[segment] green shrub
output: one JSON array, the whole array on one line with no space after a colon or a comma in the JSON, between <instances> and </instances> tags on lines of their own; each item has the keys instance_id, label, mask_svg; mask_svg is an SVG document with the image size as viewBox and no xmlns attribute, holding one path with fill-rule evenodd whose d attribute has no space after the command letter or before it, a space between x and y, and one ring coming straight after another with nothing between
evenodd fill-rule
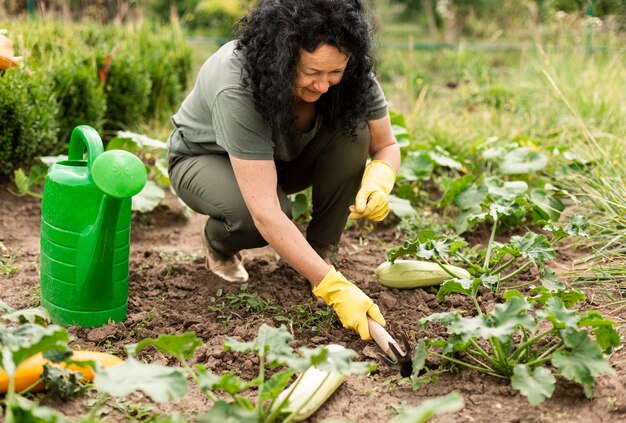
<instances>
[{"instance_id":1,"label":"green shrub","mask_svg":"<svg viewBox=\"0 0 626 423\"><path fill-rule=\"evenodd\" d=\"M111 61L104 90L106 98L105 130L129 129L136 126L147 110L150 98L151 82L150 77L140 56L132 52L125 51L115 55ZM102 68L104 61L104 55L98 59L98 67Z\"/></svg>"},{"instance_id":2,"label":"green shrub","mask_svg":"<svg viewBox=\"0 0 626 423\"><path fill-rule=\"evenodd\" d=\"M187 87L189 76L191 72L191 51L174 32L169 32L155 27L151 32L143 31L139 34L138 50L150 53L141 55L144 68L149 75L152 85L146 117L155 118L161 117L164 112L169 114L174 108L178 106Z\"/></svg>"},{"instance_id":3,"label":"green shrub","mask_svg":"<svg viewBox=\"0 0 626 423\"><path fill-rule=\"evenodd\" d=\"M189 16L190 20L189 25L195 30L203 32L212 35L226 37L230 36L237 21L244 15L245 11L241 1L237 0L201 0L196 7L192 15Z\"/></svg>"},{"instance_id":4,"label":"green shrub","mask_svg":"<svg viewBox=\"0 0 626 423\"><path fill-rule=\"evenodd\" d=\"M78 125L86 124L101 132L106 109L106 99L101 85L97 78L97 70L95 64L86 59L56 64L51 71L54 92L58 100L60 109L59 122L59 138L64 141L69 139L72 130Z\"/></svg>"},{"instance_id":5,"label":"green shrub","mask_svg":"<svg viewBox=\"0 0 626 423\"><path fill-rule=\"evenodd\" d=\"M60 144L58 137L58 120L59 108L56 99L51 94L51 82L44 75L34 73L31 77L19 69L6 71L0 78L0 174L9 175L12 170L28 162L37 155L49 153L56 150Z\"/></svg>"}]
</instances>

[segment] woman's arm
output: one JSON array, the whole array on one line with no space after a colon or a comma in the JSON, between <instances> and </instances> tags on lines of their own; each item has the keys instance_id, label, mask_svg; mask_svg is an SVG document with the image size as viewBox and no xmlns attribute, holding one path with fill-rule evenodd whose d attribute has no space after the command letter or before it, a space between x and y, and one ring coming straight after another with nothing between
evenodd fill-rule
<instances>
[{"instance_id":1,"label":"woman's arm","mask_svg":"<svg viewBox=\"0 0 626 423\"><path fill-rule=\"evenodd\" d=\"M381 160L386 162L391 165L393 169L397 172L400 165L400 148L394 135L389 114L384 117L376 120L368 121L368 124L371 136L370 153L372 160Z\"/></svg>"},{"instance_id":2,"label":"woman's arm","mask_svg":"<svg viewBox=\"0 0 626 423\"><path fill-rule=\"evenodd\" d=\"M230 156L231 163L240 189L244 199L257 228L262 236L281 257L303 276L308 279L312 286L317 286L328 272L329 266L315 251L309 244L295 224L281 209L277 193L277 175L274 161L268 160L243 160Z\"/></svg>"}]
</instances>

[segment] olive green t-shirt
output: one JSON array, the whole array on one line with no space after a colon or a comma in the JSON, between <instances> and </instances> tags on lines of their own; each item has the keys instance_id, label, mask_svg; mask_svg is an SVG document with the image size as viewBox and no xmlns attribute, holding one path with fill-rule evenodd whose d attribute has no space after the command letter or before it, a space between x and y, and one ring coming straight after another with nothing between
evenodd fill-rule
<instances>
[{"instance_id":1,"label":"olive green t-shirt","mask_svg":"<svg viewBox=\"0 0 626 423\"><path fill-rule=\"evenodd\" d=\"M302 134L298 140L292 140L282 134L275 134L255 108L251 85L242 88L242 79L246 74L244 69L245 50L234 51L238 40L233 40L224 45L204 63L200 70L194 87L172 119L175 129L167 143L171 155L181 155L222 154L226 153L241 159L290 161L297 157L305 146L319 130L323 122L319 113L314 127L309 131ZM374 100L367 106L366 119L373 120L381 118L387 114L387 104L380 85L376 83L374 87Z\"/></svg>"}]
</instances>

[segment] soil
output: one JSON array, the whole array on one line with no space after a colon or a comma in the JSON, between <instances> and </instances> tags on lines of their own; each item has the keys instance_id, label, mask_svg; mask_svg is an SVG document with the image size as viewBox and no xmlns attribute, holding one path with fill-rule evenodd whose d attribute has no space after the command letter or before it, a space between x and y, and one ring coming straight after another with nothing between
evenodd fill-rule
<instances>
[{"instance_id":1,"label":"soil","mask_svg":"<svg viewBox=\"0 0 626 423\"><path fill-rule=\"evenodd\" d=\"M206 218L196 214L185 218L182 206L168 193L165 203L149 214L134 217L132 225L128 313L126 321L93 329L69 327L73 349L90 349L124 355L124 346L148 337L193 331L204 341L191 362L204 364L213 373L232 371L245 378L256 376L258 362L253 357L223 351L223 341L227 337L248 341L254 338L261 324L287 324L295 337L294 346L314 346L332 343L341 344L357 352L360 360L377 361L378 369L367 377L350 377L310 420L314 422L340 419L362 422L391 420L395 406L415 406L426 400L457 390L464 396L465 406L461 411L434 417L434 422L524 422L531 421L560 422L626 422L626 363L624 350L619 350L610 358L617 372L598 379L592 399L587 399L579 385L560 378L552 398L534 408L506 381L467 370L441 373L436 381L413 391L409 381L377 360L375 343L362 341L355 333L343 329L326 305L313 299L308 283L268 247L244 252L250 279L245 291L255 302L230 304L229 294L242 293L240 286L227 283L205 269L199 238ZM402 243L402 235L392 226L356 227L345 231L336 268L372 297L380 307L388 323L389 332L397 338L405 331L413 343L422 336L443 336L432 328L429 334L418 329L417 320L432 313L471 308L471 303L451 294L445 302L438 303L435 289L397 290L383 288L375 280L373 270L383 261L387 248ZM0 185L0 240L20 268L14 276L0 276L0 298L15 309L39 306L39 263L40 201L34 198L12 196L5 185ZM210 408L210 401L195 388L183 400L162 405L151 404L148 398L138 394L131 399L161 412L177 411L189 418ZM58 409L71 418L85 414L88 408L86 398L63 402L43 397L42 404ZM129 414L130 405L111 400L108 405L110 421L127 421L120 409ZM141 361L174 365L178 363L149 348L139 355ZM502 298L486 290L478 298L488 311ZM560 262L560 268L568 268L568 262ZM571 251L562 255L571 259Z\"/></svg>"}]
</instances>

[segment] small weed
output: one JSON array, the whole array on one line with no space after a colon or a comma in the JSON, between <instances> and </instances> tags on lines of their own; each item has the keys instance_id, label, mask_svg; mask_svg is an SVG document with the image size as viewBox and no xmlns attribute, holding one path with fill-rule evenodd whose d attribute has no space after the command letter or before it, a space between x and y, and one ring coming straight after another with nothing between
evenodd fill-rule
<instances>
[{"instance_id":1,"label":"small weed","mask_svg":"<svg viewBox=\"0 0 626 423\"><path fill-rule=\"evenodd\" d=\"M142 320L135 325L128 333L128 339L134 339L142 329L145 329L148 325L157 315L157 310L154 306L150 311L145 314Z\"/></svg>"},{"instance_id":2,"label":"small weed","mask_svg":"<svg viewBox=\"0 0 626 423\"><path fill-rule=\"evenodd\" d=\"M18 273L21 267L20 265L16 264L10 250L0 241L0 275L10 277Z\"/></svg>"},{"instance_id":3,"label":"small weed","mask_svg":"<svg viewBox=\"0 0 626 423\"><path fill-rule=\"evenodd\" d=\"M176 263L195 260L197 257L197 255L191 254L185 252L177 251L163 251L159 253L159 256L166 266L167 275L171 275L174 271L174 267Z\"/></svg>"},{"instance_id":4,"label":"small weed","mask_svg":"<svg viewBox=\"0 0 626 423\"><path fill-rule=\"evenodd\" d=\"M133 403L123 400L119 400L109 405L122 414L126 422L148 422L159 416L151 405L144 403Z\"/></svg>"},{"instance_id":5,"label":"small weed","mask_svg":"<svg viewBox=\"0 0 626 423\"><path fill-rule=\"evenodd\" d=\"M276 313L279 309L275 304L263 298L256 292L247 292L248 284L241 284L239 293L231 293L224 295L221 289L216 292L215 297L209 298L212 304L208 308L209 311L222 313L216 317L227 324L234 316L240 319L244 318L237 311L245 312L247 323L252 324L251 322L256 319L250 319L250 317L257 317L267 313Z\"/></svg>"},{"instance_id":6,"label":"small weed","mask_svg":"<svg viewBox=\"0 0 626 423\"><path fill-rule=\"evenodd\" d=\"M321 309L316 309L312 300L307 304L303 305L299 304L290 307L284 310L284 315L275 316L276 321L289 323L289 325L297 331L303 331L303 330L327 332L336 320L336 316L333 310L329 308Z\"/></svg>"}]
</instances>

